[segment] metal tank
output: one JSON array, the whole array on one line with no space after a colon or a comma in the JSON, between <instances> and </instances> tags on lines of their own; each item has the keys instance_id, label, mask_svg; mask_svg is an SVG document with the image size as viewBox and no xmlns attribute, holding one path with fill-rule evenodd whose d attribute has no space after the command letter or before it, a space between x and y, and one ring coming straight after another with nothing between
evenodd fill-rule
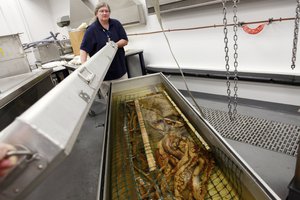
<instances>
[{"instance_id":1,"label":"metal tank","mask_svg":"<svg viewBox=\"0 0 300 200\"><path fill-rule=\"evenodd\" d=\"M204 118L200 114L167 79L163 74L159 73L112 83L111 87L106 127L103 155L104 160L101 171L99 191L98 195L99 199L205 199L280 199L272 190Z\"/></svg>"}]
</instances>

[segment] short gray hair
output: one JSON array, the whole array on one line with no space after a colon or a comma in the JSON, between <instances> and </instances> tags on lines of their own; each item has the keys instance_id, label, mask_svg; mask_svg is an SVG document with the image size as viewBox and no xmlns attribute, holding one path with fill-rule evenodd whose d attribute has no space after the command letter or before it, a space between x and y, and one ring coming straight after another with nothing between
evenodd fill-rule
<instances>
[{"instance_id":1,"label":"short gray hair","mask_svg":"<svg viewBox=\"0 0 300 200\"><path fill-rule=\"evenodd\" d=\"M103 7L107 7L110 13L111 11L110 6L105 2L101 2L97 4L94 11L95 16L96 16L99 9Z\"/></svg>"}]
</instances>

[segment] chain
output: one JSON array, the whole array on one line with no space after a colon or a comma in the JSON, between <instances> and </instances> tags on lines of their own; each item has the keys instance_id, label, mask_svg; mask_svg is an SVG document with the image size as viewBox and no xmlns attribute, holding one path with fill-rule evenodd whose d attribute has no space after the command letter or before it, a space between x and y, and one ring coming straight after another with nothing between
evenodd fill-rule
<instances>
[{"instance_id":1,"label":"chain","mask_svg":"<svg viewBox=\"0 0 300 200\"><path fill-rule=\"evenodd\" d=\"M223 8L223 23L224 27L223 31L224 33L224 37L225 49L224 47L225 53L225 60L226 76L227 80L226 83L227 87L228 103L228 109L229 109L228 113L230 118L232 118L232 111L231 98L230 81L230 74L229 57L228 52L229 54L228 41L228 37L227 20L227 15L226 0L222 0Z\"/></svg>"},{"instance_id":2,"label":"chain","mask_svg":"<svg viewBox=\"0 0 300 200\"><path fill-rule=\"evenodd\" d=\"M228 112L230 119L230 120L234 120L236 118L237 108L237 95L238 85L237 87L238 81L238 75L237 77L238 72L237 70L238 64L237 60L238 56L237 50L238 48L237 41L238 39L237 34L238 22L236 12L237 14L237 0L233 0L234 3L233 8L234 15L233 19L234 23L233 29L234 33L234 38L233 36L234 42L234 69L235 67L234 74L234 96L233 109L232 106L231 94L230 83L230 73L229 58L228 51L229 53L228 43L228 39L227 18L227 14L226 1L228 0L222 0L223 8L223 23L224 27L223 31L224 33L224 37L225 49L224 47L225 53L225 57L226 79L227 79L226 83L227 87L228 103Z\"/></svg>"},{"instance_id":3,"label":"chain","mask_svg":"<svg viewBox=\"0 0 300 200\"><path fill-rule=\"evenodd\" d=\"M296 58L297 50L298 37L299 27L300 10L300 0L297 0L296 15L295 20L294 37L293 41L292 58L292 63L291 68L294 69L295 67Z\"/></svg>"},{"instance_id":4,"label":"chain","mask_svg":"<svg viewBox=\"0 0 300 200\"><path fill-rule=\"evenodd\" d=\"M238 60L238 55L237 51L238 47L237 42L238 38L237 34L238 26L237 11L237 0L233 0L233 11L234 15L233 18L234 26L233 24L234 38L233 36L234 42L234 103L233 114L232 118L234 119L236 118L237 110L237 100L238 82L238 73L237 69L238 67L238 63L237 58Z\"/></svg>"}]
</instances>

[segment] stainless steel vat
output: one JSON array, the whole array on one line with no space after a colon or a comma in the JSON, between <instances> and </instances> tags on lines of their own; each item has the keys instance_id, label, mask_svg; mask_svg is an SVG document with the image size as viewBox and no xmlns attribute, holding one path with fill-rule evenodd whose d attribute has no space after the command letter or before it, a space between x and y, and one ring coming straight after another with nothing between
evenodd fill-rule
<instances>
[{"instance_id":1,"label":"stainless steel vat","mask_svg":"<svg viewBox=\"0 0 300 200\"><path fill-rule=\"evenodd\" d=\"M10 124L15 118L21 114L54 87L51 76L52 70L53 69L49 69L43 70L44 69L34 70L34 71L18 75L8 77L0 79L0 131Z\"/></svg>"},{"instance_id":2,"label":"stainless steel vat","mask_svg":"<svg viewBox=\"0 0 300 200\"><path fill-rule=\"evenodd\" d=\"M226 188L229 182L235 190L235 195L230 197L226 196L227 199L280 199L272 190L251 168L225 140L220 135L199 113L167 79L163 74L154 74L112 83L106 127L105 143L103 153L104 161L101 170L102 174L99 183L100 183L98 195L99 199L137 199L150 198L149 193L142 194L141 185L148 186L157 193L155 198L162 198L162 186L157 177L164 177L164 175L157 175L163 170L158 167L152 172L149 162L149 171L142 171L133 164L139 160L136 155L132 153L133 146L131 137L127 136L131 134L127 125L129 119L124 110L124 104L133 100L138 99L156 92L161 92L159 88L164 88L163 90L182 114L192 126L196 132L191 133L191 137L205 145L207 145L214 157L216 164L228 182L219 181L220 185L214 186L216 188ZM147 149L151 146L155 158L155 149L159 144L151 143L146 147L144 142L145 153L147 158ZM208 192L206 198L214 200L214 196ZM147 181L152 181L152 184L148 184ZM140 123L138 129L142 129ZM217 179L223 180L223 178L217 177ZM170 196L175 195L170 192ZM230 192L225 195L231 195ZM209 180L213 183L215 181ZM217 192L222 193L222 191Z\"/></svg>"}]
</instances>

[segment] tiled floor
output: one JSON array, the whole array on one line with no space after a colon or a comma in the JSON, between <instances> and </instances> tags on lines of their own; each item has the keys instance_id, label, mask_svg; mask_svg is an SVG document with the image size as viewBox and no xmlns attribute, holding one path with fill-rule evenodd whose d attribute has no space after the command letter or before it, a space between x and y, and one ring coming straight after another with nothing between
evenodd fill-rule
<instances>
[{"instance_id":1,"label":"tiled floor","mask_svg":"<svg viewBox=\"0 0 300 200\"><path fill-rule=\"evenodd\" d=\"M74 145L71 153L58 167L54 169L52 173L37 187L34 190L25 200L97 200L98 183L100 170L100 164L102 161L102 154L104 125L106 113L105 106L97 102L92 105L92 110L96 112L96 116L87 116L82 128Z\"/></svg>"},{"instance_id":2,"label":"tiled floor","mask_svg":"<svg viewBox=\"0 0 300 200\"><path fill-rule=\"evenodd\" d=\"M288 186L294 175L296 162L296 157L262 148L242 142L240 142L225 138L225 139L235 150L254 170L271 188L281 199L286 199L289 191ZM300 126L300 114L294 113L282 112L266 109L259 105L242 105L238 105L238 114L280 123ZM220 100L215 100L204 98L197 96L196 101L199 105L204 107L222 111L228 112L227 104L228 103ZM191 97L186 97L192 104ZM236 130L237 134L241 130ZM260 102L255 102L258 104ZM288 132L285 134L289 134Z\"/></svg>"}]
</instances>

